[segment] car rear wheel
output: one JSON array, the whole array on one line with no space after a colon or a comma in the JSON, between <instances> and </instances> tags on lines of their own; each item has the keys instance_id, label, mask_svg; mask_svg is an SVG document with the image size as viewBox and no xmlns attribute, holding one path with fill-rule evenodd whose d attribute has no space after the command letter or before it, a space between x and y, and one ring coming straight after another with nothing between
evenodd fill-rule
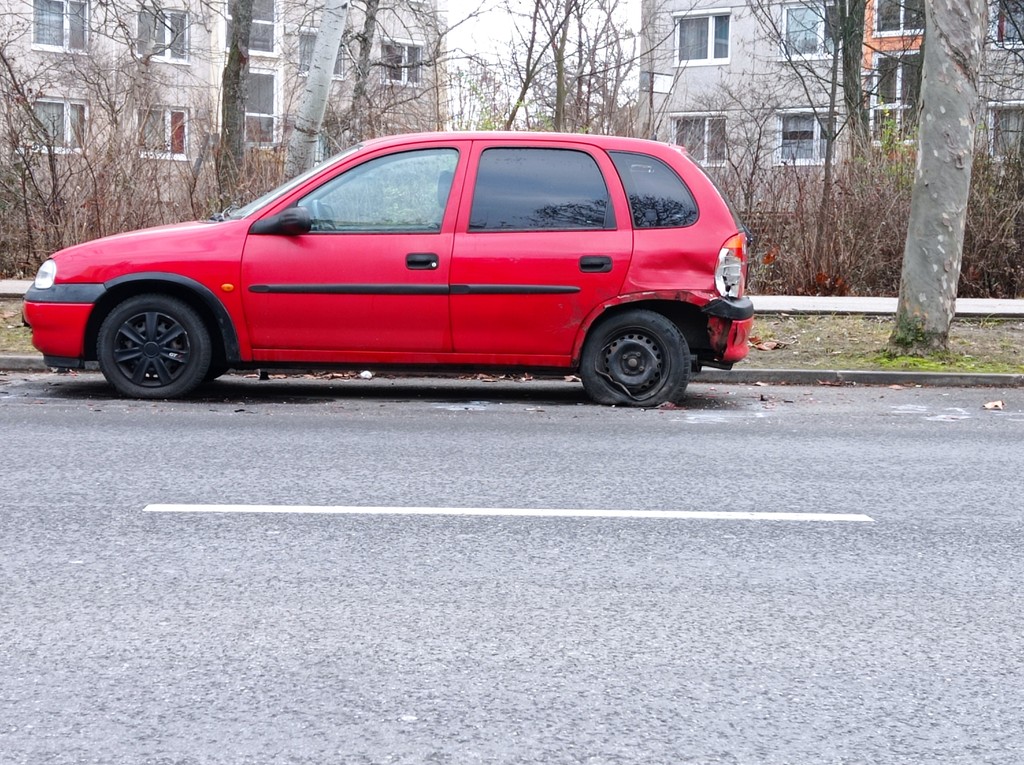
<instances>
[{"instance_id":1,"label":"car rear wheel","mask_svg":"<svg viewBox=\"0 0 1024 765\"><path fill-rule=\"evenodd\" d=\"M211 342L209 332L198 313L182 300L165 295L149 294L129 298L114 308L101 325L98 337L97 354L100 368L107 381L122 395L138 398L172 398L186 395L203 382L211 363Z\"/></svg>"},{"instance_id":2,"label":"car rear wheel","mask_svg":"<svg viewBox=\"0 0 1024 765\"><path fill-rule=\"evenodd\" d=\"M638 309L621 313L601 322L590 331L582 352L580 374L585 390L594 401L601 404L652 407L681 400L690 379L692 360L686 340L677 326L662 315L649 310Z\"/></svg>"}]
</instances>

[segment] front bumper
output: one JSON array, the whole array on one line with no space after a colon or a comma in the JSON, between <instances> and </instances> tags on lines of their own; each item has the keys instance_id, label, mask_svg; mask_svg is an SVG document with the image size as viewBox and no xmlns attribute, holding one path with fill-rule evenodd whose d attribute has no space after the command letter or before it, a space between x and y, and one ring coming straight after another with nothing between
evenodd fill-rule
<instances>
[{"instance_id":1,"label":"front bumper","mask_svg":"<svg viewBox=\"0 0 1024 765\"><path fill-rule=\"evenodd\" d=\"M85 347L86 329L95 301L105 292L102 284L69 284L54 286L44 291L33 287L27 291L23 305L23 318L32 330L32 344L39 350L50 365L79 368L86 357ZM63 362L58 364L50 364L51 360Z\"/></svg>"}]
</instances>

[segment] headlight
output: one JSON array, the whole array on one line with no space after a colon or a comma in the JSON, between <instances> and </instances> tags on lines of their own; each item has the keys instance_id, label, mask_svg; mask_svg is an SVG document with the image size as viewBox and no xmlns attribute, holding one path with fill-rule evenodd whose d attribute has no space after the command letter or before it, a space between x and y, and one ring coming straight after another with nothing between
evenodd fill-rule
<instances>
[{"instance_id":1,"label":"headlight","mask_svg":"<svg viewBox=\"0 0 1024 765\"><path fill-rule=\"evenodd\" d=\"M54 285L57 271L56 263L51 259L47 259L40 267L34 281L34 287L37 289L49 289Z\"/></svg>"}]
</instances>

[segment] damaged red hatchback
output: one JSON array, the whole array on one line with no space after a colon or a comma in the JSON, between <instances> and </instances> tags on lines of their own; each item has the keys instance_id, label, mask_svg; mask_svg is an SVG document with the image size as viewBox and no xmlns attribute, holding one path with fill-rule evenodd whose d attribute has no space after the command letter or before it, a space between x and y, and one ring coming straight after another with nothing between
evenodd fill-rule
<instances>
[{"instance_id":1,"label":"damaged red hatchback","mask_svg":"<svg viewBox=\"0 0 1024 765\"><path fill-rule=\"evenodd\" d=\"M338 367L407 370L530 370L536 373L578 374L592 400L607 404L653 406L681 399L692 373L705 365L726 368L744 357L754 309L743 291L747 265L745 232L709 178L677 146L617 137L520 133L436 133L368 140L241 208L207 221L154 228L96 240L60 251L42 265L23 307L36 346L51 366L79 368L94 360L110 384L125 397L162 398L179 397L230 369Z\"/></svg>"}]
</instances>

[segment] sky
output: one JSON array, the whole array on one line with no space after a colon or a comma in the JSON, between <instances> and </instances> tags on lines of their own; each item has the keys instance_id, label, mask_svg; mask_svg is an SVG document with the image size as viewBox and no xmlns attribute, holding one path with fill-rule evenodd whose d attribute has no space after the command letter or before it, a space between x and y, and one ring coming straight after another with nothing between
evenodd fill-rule
<instances>
[{"instance_id":1,"label":"sky","mask_svg":"<svg viewBox=\"0 0 1024 765\"><path fill-rule=\"evenodd\" d=\"M449 34L448 46L450 50L461 50L484 57L501 55L507 49L512 31L509 13L502 8L503 4L500 0L439 0L438 5L440 10L447 8L448 23L452 28ZM639 0L626 0L631 26L634 30L639 28ZM474 18L468 18L475 13Z\"/></svg>"}]
</instances>

